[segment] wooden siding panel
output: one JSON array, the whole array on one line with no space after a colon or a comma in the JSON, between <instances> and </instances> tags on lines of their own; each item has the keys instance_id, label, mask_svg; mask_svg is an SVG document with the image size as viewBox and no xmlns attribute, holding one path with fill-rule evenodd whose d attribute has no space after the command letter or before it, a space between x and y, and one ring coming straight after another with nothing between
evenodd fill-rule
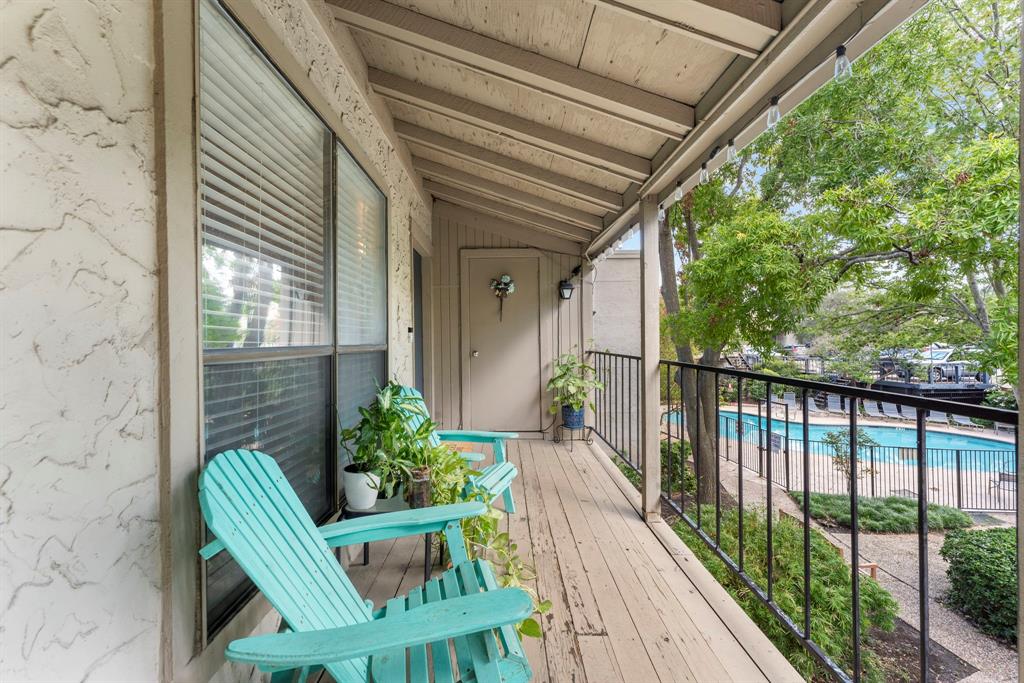
<instances>
[{"instance_id":1,"label":"wooden siding panel","mask_svg":"<svg viewBox=\"0 0 1024 683\"><path fill-rule=\"evenodd\" d=\"M435 405L431 407L433 417L444 428L452 429L463 428L461 410L461 321L460 253L463 248L538 248L534 245L505 236L497 226L493 231L479 227L489 225L484 214L474 228L447 217L442 204L436 203L433 213L433 242L436 251L432 260L435 270L433 297L438 311L437 323L434 327ZM580 343L580 297L576 291L569 302L559 301L557 282L568 276L579 262L579 257L542 250L541 271L541 345L542 378L545 383L550 375L554 356L568 351ZM538 410L547 411L547 395ZM543 423L546 427L550 420L544 411Z\"/></svg>"}]
</instances>

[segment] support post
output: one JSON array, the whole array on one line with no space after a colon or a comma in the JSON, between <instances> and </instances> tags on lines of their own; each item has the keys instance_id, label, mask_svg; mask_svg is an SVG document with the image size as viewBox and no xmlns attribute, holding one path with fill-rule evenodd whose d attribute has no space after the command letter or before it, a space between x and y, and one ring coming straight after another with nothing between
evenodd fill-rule
<instances>
[{"instance_id":1,"label":"support post","mask_svg":"<svg viewBox=\"0 0 1024 683\"><path fill-rule=\"evenodd\" d=\"M641 274L641 400L642 422L642 508L645 521L660 519L660 499L661 465L659 435L659 359L660 355L659 286L658 206L655 197L647 196L640 201L640 228L642 241Z\"/></svg>"}]
</instances>

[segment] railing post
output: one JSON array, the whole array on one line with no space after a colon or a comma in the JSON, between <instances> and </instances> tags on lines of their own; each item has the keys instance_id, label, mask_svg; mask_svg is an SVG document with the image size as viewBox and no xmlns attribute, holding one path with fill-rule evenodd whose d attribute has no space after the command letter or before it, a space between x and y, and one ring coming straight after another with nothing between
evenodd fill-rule
<instances>
[{"instance_id":1,"label":"railing post","mask_svg":"<svg viewBox=\"0 0 1024 683\"><path fill-rule=\"evenodd\" d=\"M962 500L962 473L961 450L957 449L955 452L956 464L956 495L957 509L963 509Z\"/></svg>"},{"instance_id":2,"label":"railing post","mask_svg":"<svg viewBox=\"0 0 1024 683\"><path fill-rule=\"evenodd\" d=\"M640 277L641 343L642 483L642 509L645 520L660 519L660 490L661 472L658 415L659 410L658 379L660 330L659 283L660 278L658 209L656 197L646 196L640 202L641 266Z\"/></svg>"},{"instance_id":3,"label":"railing post","mask_svg":"<svg viewBox=\"0 0 1024 683\"><path fill-rule=\"evenodd\" d=\"M790 409L789 404L785 404L784 408L785 412L785 438L784 453L785 461L784 465L785 475L785 487L788 492L791 484L790 475Z\"/></svg>"},{"instance_id":4,"label":"railing post","mask_svg":"<svg viewBox=\"0 0 1024 683\"><path fill-rule=\"evenodd\" d=\"M871 497L875 497L876 493L875 482L875 446L869 446L870 466L870 471Z\"/></svg>"}]
</instances>

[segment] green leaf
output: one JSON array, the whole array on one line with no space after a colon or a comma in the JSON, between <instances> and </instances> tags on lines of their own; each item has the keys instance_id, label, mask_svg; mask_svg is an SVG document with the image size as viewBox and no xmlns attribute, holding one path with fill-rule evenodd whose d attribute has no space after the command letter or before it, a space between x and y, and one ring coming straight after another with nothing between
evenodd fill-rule
<instances>
[{"instance_id":1,"label":"green leaf","mask_svg":"<svg viewBox=\"0 0 1024 683\"><path fill-rule=\"evenodd\" d=\"M536 638L542 638L542 630L540 625L534 618L528 618L519 624L518 628L519 632L522 636Z\"/></svg>"}]
</instances>

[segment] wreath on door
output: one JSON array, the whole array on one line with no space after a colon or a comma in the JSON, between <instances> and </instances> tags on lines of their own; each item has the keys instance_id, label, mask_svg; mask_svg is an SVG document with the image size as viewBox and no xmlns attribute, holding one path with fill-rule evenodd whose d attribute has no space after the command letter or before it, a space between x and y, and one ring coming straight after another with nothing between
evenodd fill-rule
<instances>
[{"instance_id":1,"label":"wreath on door","mask_svg":"<svg viewBox=\"0 0 1024 683\"><path fill-rule=\"evenodd\" d=\"M503 301L509 296L515 292L515 281L507 274L503 274L497 278L492 278L490 282L490 288L499 301L499 323L502 319L503 307Z\"/></svg>"}]
</instances>

